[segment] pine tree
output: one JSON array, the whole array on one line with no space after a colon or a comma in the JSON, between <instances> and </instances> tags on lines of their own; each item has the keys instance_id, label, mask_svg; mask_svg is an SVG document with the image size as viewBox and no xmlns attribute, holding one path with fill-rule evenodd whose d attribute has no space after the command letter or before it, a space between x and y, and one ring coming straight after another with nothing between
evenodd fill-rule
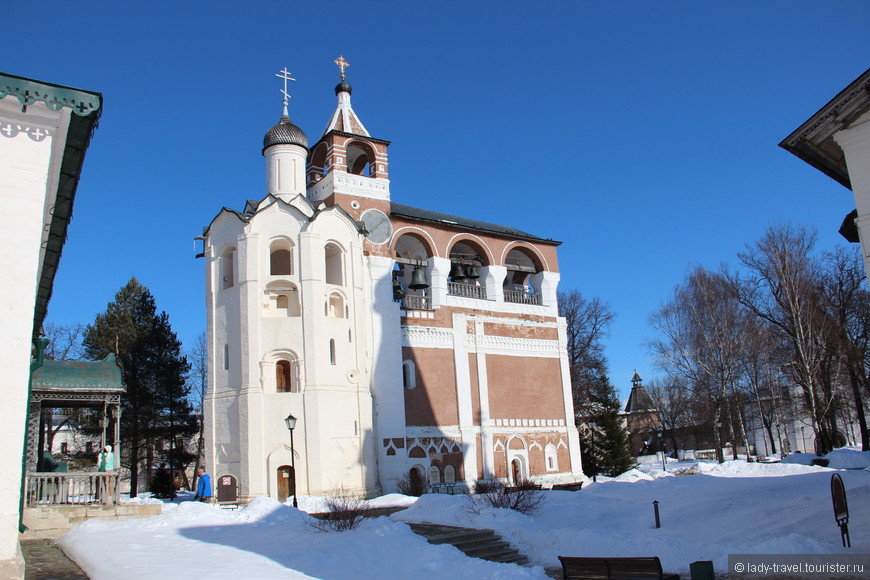
<instances>
[{"instance_id":1,"label":"pine tree","mask_svg":"<svg viewBox=\"0 0 870 580\"><path fill-rule=\"evenodd\" d=\"M189 389L185 381L190 366L181 349L181 343L173 332L166 312L157 313L155 300L148 289L133 278L115 294L114 301L109 303L105 312L97 315L95 322L87 327L83 341L85 356L92 360L100 360L110 353L116 353L121 364L126 393L122 398L121 433L121 462L130 467L131 481L131 496L136 497L139 475L139 463L146 458L155 461L153 446L156 441L165 442L164 459L175 467L190 459L174 447L177 437L185 438L196 432L196 419L188 399Z\"/></svg>"},{"instance_id":2,"label":"pine tree","mask_svg":"<svg viewBox=\"0 0 870 580\"><path fill-rule=\"evenodd\" d=\"M584 472L590 476L596 473L612 476L621 474L634 466L634 461L629 452L628 438L620 415L621 405L615 388L606 376L602 376L591 384L588 393L588 404L583 408L584 418L579 423L581 430L581 456ZM594 445L589 427L590 420L595 422Z\"/></svg>"}]
</instances>

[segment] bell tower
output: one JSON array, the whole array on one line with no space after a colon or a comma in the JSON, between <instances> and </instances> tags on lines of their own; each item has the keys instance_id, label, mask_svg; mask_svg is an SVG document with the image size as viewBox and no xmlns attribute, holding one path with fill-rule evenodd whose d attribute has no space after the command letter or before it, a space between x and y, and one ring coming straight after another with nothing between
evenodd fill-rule
<instances>
[{"instance_id":1,"label":"bell tower","mask_svg":"<svg viewBox=\"0 0 870 580\"><path fill-rule=\"evenodd\" d=\"M335 62L340 70L341 81L335 88L337 106L319 141L311 149L307 172L307 197L312 202L325 202L329 205L339 205L357 219L366 208L377 208L388 213L390 197L387 148L390 142L372 137L353 109L351 103L352 86L346 80L345 70L350 65L341 55Z\"/></svg>"}]
</instances>

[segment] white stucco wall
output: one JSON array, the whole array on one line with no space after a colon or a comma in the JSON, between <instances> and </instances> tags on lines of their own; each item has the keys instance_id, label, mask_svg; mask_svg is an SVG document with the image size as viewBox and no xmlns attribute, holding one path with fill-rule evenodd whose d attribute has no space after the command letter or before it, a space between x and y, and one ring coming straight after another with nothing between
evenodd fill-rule
<instances>
[{"instance_id":1,"label":"white stucco wall","mask_svg":"<svg viewBox=\"0 0 870 580\"><path fill-rule=\"evenodd\" d=\"M850 179L858 213L857 224L863 252L866 271L870 274L870 111L861 117L848 128L835 134L834 139L844 151Z\"/></svg>"},{"instance_id":2,"label":"white stucco wall","mask_svg":"<svg viewBox=\"0 0 870 580\"><path fill-rule=\"evenodd\" d=\"M0 269L4 274L0 289L0 309L3 331L0 335L0 376L4 377L0 391L0 471L0 569L6 562L18 559L18 528L22 459L25 431L32 331L36 290L42 257L41 244L44 227L49 218L47 211L53 204L53 198L47 193L54 180L51 175L58 173L69 119L69 110L51 111L40 103L35 103L22 112L22 106L14 97L0 98L0 196L7 211L0 212L0 231L4 232L4 248L0 255Z\"/></svg>"}]
</instances>

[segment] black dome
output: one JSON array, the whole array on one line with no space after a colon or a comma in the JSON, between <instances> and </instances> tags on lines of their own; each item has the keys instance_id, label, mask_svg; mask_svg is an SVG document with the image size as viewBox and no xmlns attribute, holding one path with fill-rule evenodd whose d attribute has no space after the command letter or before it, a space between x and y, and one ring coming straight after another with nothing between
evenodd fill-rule
<instances>
[{"instance_id":1,"label":"black dome","mask_svg":"<svg viewBox=\"0 0 870 580\"><path fill-rule=\"evenodd\" d=\"M289 117L284 116L279 123L268 130L264 137L264 143L263 150L275 145L284 144L292 144L307 148L308 146L308 140L306 134L298 127L292 123Z\"/></svg>"},{"instance_id":2,"label":"black dome","mask_svg":"<svg viewBox=\"0 0 870 580\"><path fill-rule=\"evenodd\" d=\"M336 84L335 90L336 96L341 92L346 92L351 95L352 89L351 85L344 80L342 80L337 86Z\"/></svg>"}]
</instances>

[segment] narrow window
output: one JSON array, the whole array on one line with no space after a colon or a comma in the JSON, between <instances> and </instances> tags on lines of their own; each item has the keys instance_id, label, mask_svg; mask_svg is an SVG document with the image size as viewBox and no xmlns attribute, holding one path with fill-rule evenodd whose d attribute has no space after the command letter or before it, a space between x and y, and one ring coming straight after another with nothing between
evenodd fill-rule
<instances>
[{"instance_id":1,"label":"narrow window","mask_svg":"<svg viewBox=\"0 0 870 580\"><path fill-rule=\"evenodd\" d=\"M220 264L221 284L221 288L225 289L230 288L234 285L234 250L231 249L226 251L221 258Z\"/></svg>"},{"instance_id":2,"label":"narrow window","mask_svg":"<svg viewBox=\"0 0 870 580\"><path fill-rule=\"evenodd\" d=\"M330 338L329 346L329 350L330 364L335 366L336 362L336 357L335 340Z\"/></svg>"},{"instance_id":3,"label":"narrow window","mask_svg":"<svg viewBox=\"0 0 870 580\"><path fill-rule=\"evenodd\" d=\"M229 369L229 345L225 343L224 350L224 368L225 370Z\"/></svg>"},{"instance_id":4,"label":"narrow window","mask_svg":"<svg viewBox=\"0 0 870 580\"><path fill-rule=\"evenodd\" d=\"M279 360L276 365L276 388L277 392L292 392L292 366L290 362L286 360Z\"/></svg>"},{"instance_id":5,"label":"narrow window","mask_svg":"<svg viewBox=\"0 0 870 580\"><path fill-rule=\"evenodd\" d=\"M325 247L325 282L328 284L339 285L343 285L343 251L337 244L329 243Z\"/></svg>"},{"instance_id":6,"label":"narrow window","mask_svg":"<svg viewBox=\"0 0 870 580\"><path fill-rule=\"evenodd\" d=\"M403 384L405 389L412 389L416 387L416 371L414 362L411 360L405 360L403 363Z\"/></svg>"}]
</instances>

